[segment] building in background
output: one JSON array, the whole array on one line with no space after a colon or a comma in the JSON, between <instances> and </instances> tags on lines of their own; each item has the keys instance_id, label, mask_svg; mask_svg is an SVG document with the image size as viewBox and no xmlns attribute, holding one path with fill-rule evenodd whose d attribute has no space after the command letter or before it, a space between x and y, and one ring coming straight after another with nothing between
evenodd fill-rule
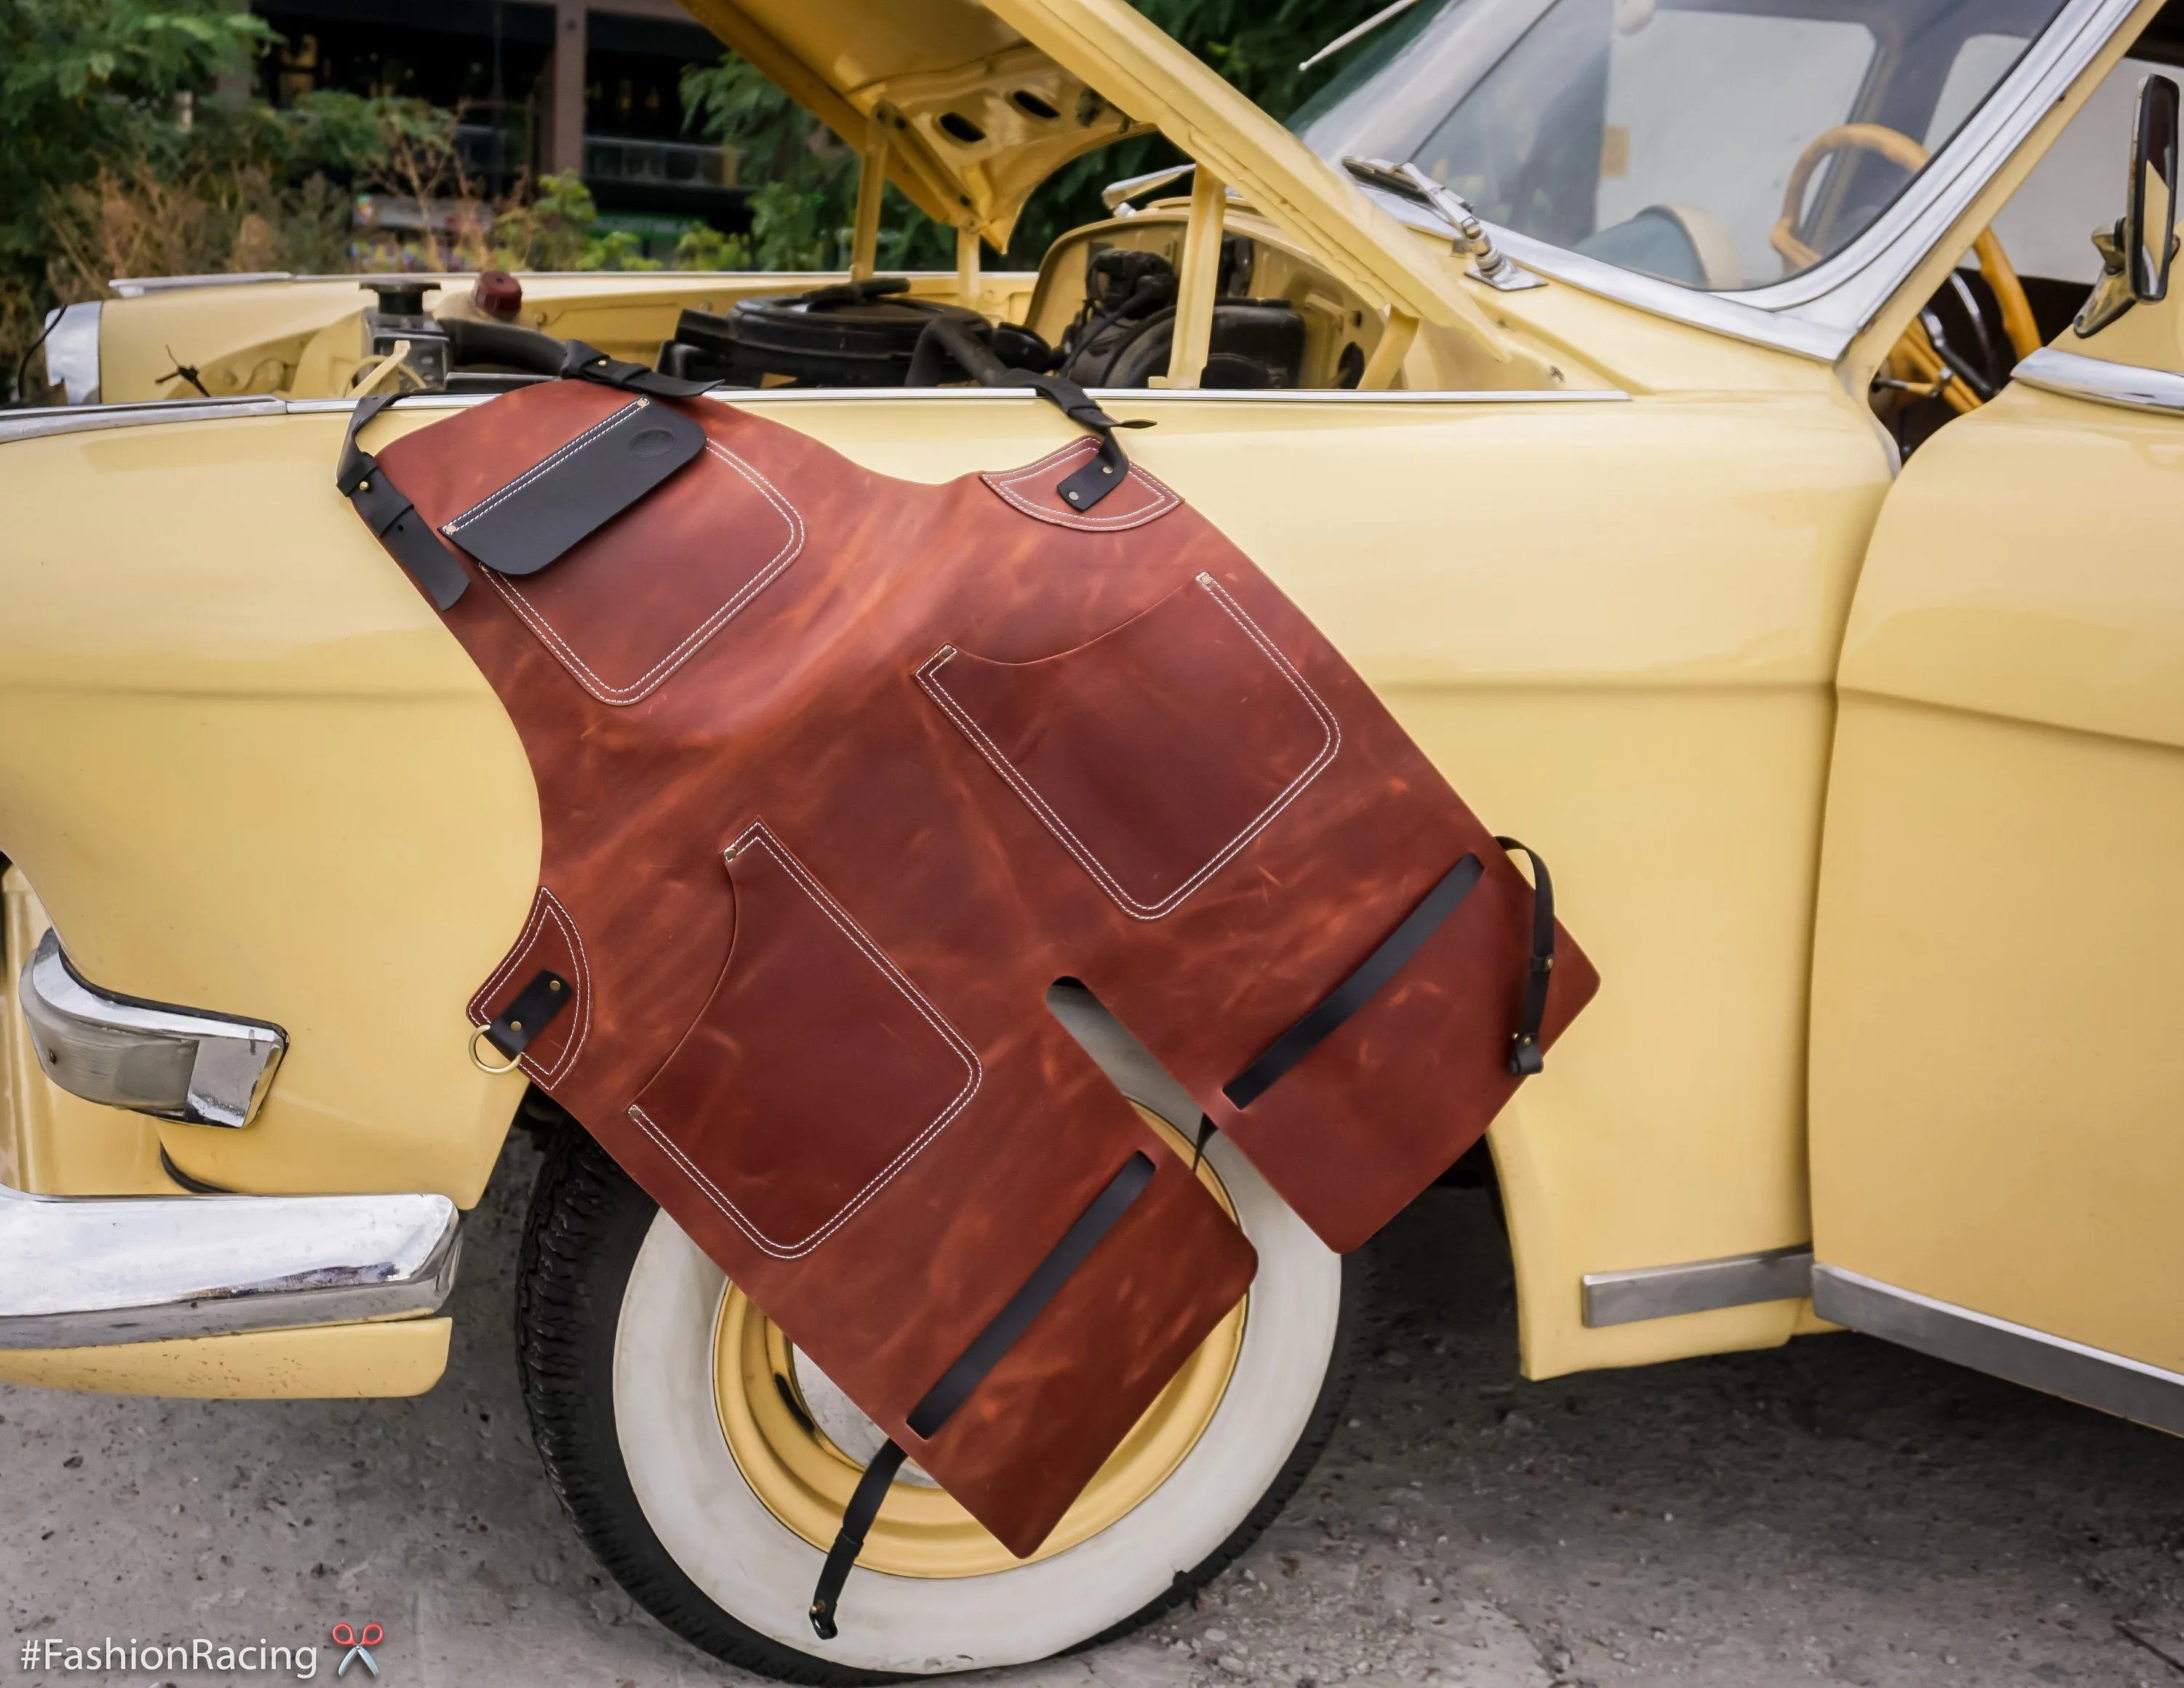
<instances>
[{"instance_id":1,"label":"building in background","mask_svg":"<svg viewBox=\"0 0 2184 1688\"><path fill-rule=\"evenodd\" d=\"M698 219L727 232L748 223L730 154L689 139L682 130L679 83L685 65L716 62L722 48L672 0L254 0L254 10L284 38L263 62L261 95L279 106L319 89L412 97L457 110L464 165L483 192L498 196L524 176L576 170L592 191L607 227L622 227L666 243Z\"/></svg>"}]
</instances>

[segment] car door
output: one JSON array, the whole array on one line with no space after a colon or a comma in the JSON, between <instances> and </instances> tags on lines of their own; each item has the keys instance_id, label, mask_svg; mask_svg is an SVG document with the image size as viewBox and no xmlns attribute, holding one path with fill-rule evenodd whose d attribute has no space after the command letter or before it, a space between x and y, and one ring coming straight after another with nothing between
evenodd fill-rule
<instances>
[{"instance_id":1,"label":"car door","mask_svg":"<svg viewBox=\"0 0 2184 1688\"><path fill-rule=\"evenodd\" d=\"M2176 297L2081 341L2073 332L2026 361L1997 401L1952 425L1917 453L1886 501L1847 629L1819 886L1812 1031L1811 1127L1818 1308L1825 1316L2155 1424L2184 1431L2184 1232L2175 1219L2184 1177L2184 584L2171 538L2184 522L2184 379Z\"/></svg>"}]
</instances>

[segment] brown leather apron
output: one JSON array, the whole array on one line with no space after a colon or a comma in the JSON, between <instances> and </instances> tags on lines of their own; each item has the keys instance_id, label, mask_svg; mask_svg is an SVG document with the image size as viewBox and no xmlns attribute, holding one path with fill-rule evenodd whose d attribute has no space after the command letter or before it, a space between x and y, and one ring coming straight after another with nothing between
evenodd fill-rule
<instances>
[{"instance_id":1,"label":"brown leather apron","mask_svg":"<svg viewBox=\"0 0 2184 1688\"><path fill-rule=\"evenodd\" d=\"M527 751L543 803L543 880L529 922L469 1009L882 1429L1016 1553L1028 1554L1253 1276L1254 1251L1179 1154L1144 1123L1047 1009L1052 983L1079 980L1144 1043L1331 1247L1358 1245L1468 1149L1597 981L1566 934L1554 938L1552 975L1533 962L1535 895L1502 849L1324 639L1230 542L1141 469L1078 509L1056 488L1104 461L1089 435L1029 466L931 485L889 479L756 414L566 379L521 389L393 442L356 503L414 575L445 574L445 619L506 705ZM688 460L543 566L484 567L512 511L558 521L552 489L619 441L610 474L639 473L647 450Z\"/></svg>"}]
</instances>

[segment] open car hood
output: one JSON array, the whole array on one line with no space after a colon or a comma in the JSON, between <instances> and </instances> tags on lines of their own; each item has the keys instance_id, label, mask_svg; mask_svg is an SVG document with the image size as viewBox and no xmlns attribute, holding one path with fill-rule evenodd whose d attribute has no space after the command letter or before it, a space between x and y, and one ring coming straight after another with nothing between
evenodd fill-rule
<instances>
[{"instance_id":1,"label":"open car hood","mask_svg":"<svg viewBox=\"0 0 2184 1688\"><path fill-rule=\"evenodd\" d=\"M1157 130L1228 182L1332 273L1365 295L1427 321L1467 325L1493 345L1499 338L1458 280L1458 270L1123 0L682 0L691 14L851 145L861 147L877 121L890 139L889 179L932 217L976 228L996 247L1005 247L1029 193L1064 162L1125 135Z\"/></svg>"}]
</instances>

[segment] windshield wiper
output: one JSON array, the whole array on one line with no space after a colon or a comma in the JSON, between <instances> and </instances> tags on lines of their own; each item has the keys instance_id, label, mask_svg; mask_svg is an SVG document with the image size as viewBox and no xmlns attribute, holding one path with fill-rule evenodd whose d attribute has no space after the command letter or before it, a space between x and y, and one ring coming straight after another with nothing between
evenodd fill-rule
<instances>
[{"instance_id":1,"label":"windshield wiper","mask_svg":"<svg viewBox=\"0 0 2184 1688\"><path fill-rule=\"evenodd\" d=\"M1350 44L1412 8L1418 0L1396 0L1393 3L1339 36L1298 64L1299 72L1307 70Z\"/></svg>"},{"instance_id":2,"label":"windshield wiper","mask_svg":"<svg viewBox=\"0 0 2184 1688\"><path fill-rule=\"evenodd\" d=\"M1543 279L1527 271L1494 246L1488 231L1467 201L1409 161L1396 164L1377 159L1346 156L1341 162L1346 170L1358 181L1430 210L1451 230L1454 253L1475 260L1468 273L1501 291L1517 291L1545 285Z\"/></svg>"}]
</instances>

